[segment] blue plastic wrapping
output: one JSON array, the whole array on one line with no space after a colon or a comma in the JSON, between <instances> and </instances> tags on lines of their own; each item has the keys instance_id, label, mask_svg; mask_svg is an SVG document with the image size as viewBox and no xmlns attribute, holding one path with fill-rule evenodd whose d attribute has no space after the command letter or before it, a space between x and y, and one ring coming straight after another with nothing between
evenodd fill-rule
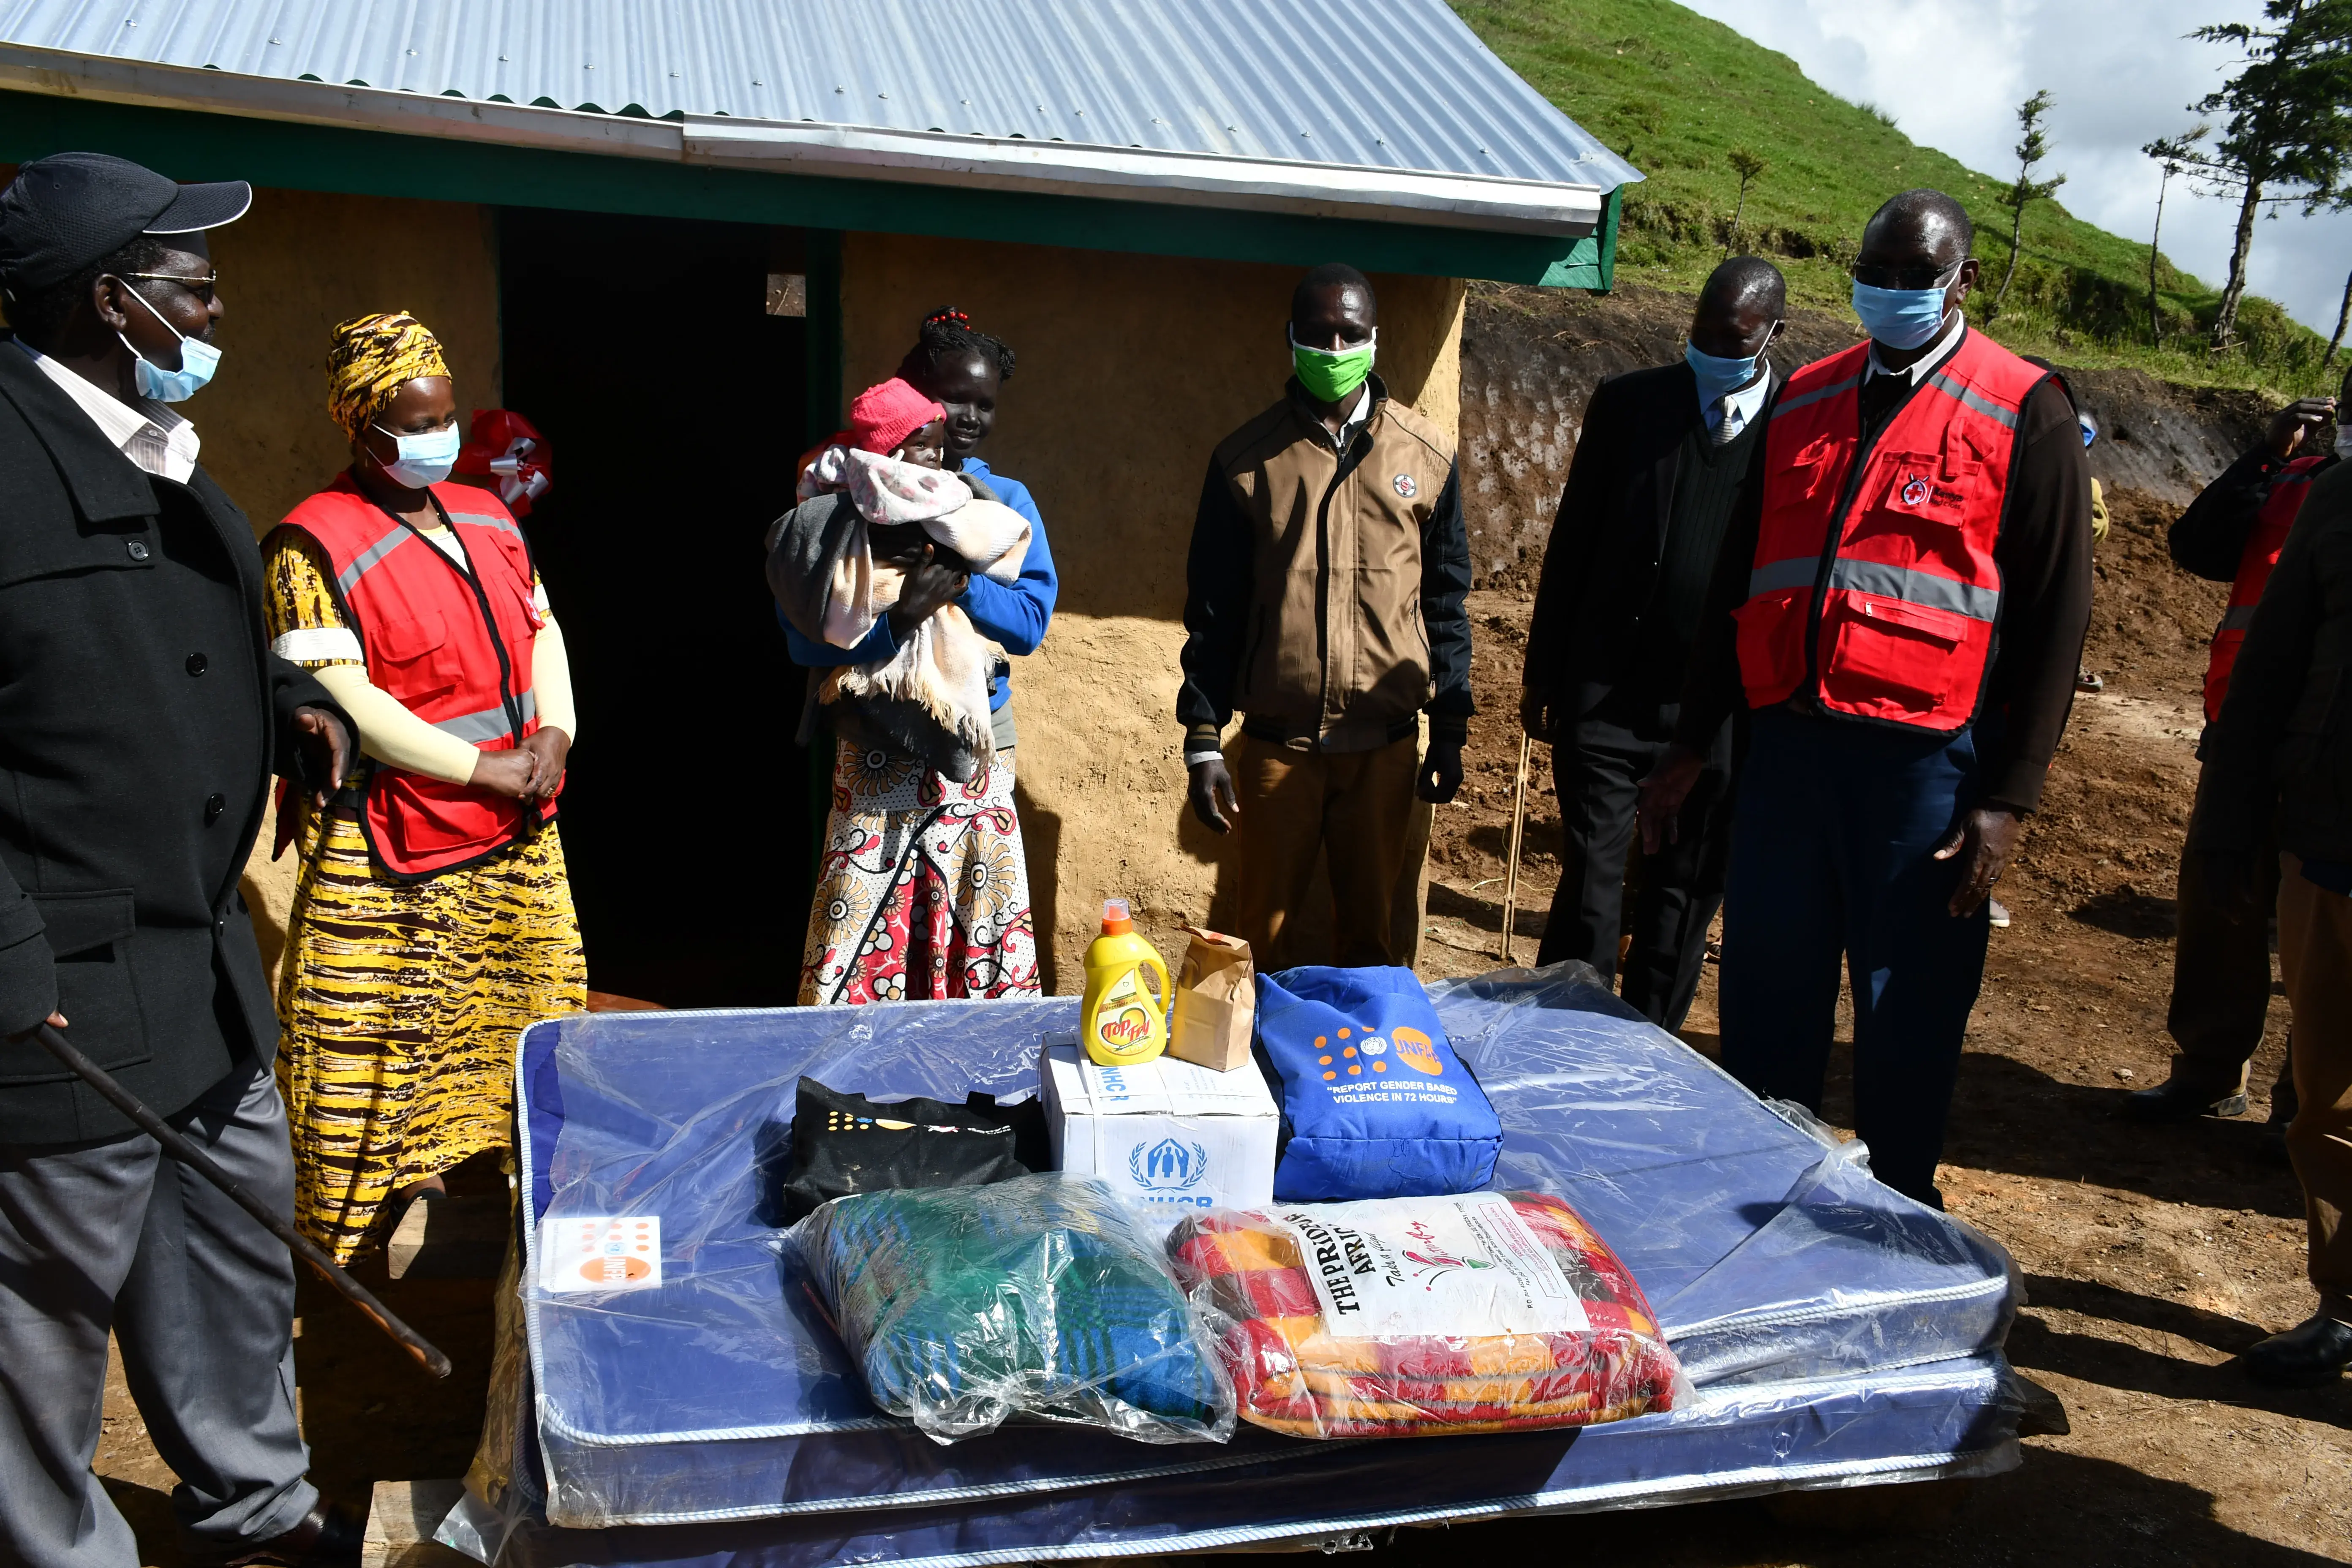
<instances>
[{"instance_id":1,"label":"blue plastic wrapping","mask_svg":"<svg viewBox=\"0 0 2352 1568\"><path fill-rule=\"evenodd\" d=\"M1876 1184L1861 1152L1773 1111L1702 1058L1562 971L1516 972L1431 988L1446 1035L1486 1088L1506 1133L1492 1186L1556 1193L1570 1202L1639 1279L1695 1389L1675 1410L1575 1432L1312 1444L1244 1428L1228 1444L1145 1445L1093 1432L1013 1427L943 1448L866 1403L859 1377L758 1219L763 1188L779 1171L798 1076L878 1097L1031 1091L1041 1037L1076 1026L1073 999L749 1012L604 1014L537 1025L523 1039L518 1078L527 1225L520 1300L529 1352L529 1416L477 1475L472 1523L454 1518L444 1538L489 1540L488 1502L523 1522L506 1543L514 1562L979 1563L1190 1550L1440 1519L1675 1501L1763 1490L1986 1472L2014 1465L2017 1401L1999 1349L2016 1300L2006 1256L1968 1227ZM569 1222L659 1216L660 1286L607 1292L546 1288L547 1239Z\"/></svg>"},{"instance_id":2,"label":"blue plastic wrapping","mask_svg":"<svg viewBox=\"0 0 2352 1568\"><path fill-rule=\"evenodd\" d=\"M988 1184L873 1191L824 1203L790 1232L791 1254L815 1289L876 1405L943 1443L986 1435L1016 1417L1096 1426L1146 1443L1224 1442L1235 1424L1234 1392L1208 1331L1173 1277L1156 1229L1100 1179L1046 1172Z\"/></svg>"}]
</instances>

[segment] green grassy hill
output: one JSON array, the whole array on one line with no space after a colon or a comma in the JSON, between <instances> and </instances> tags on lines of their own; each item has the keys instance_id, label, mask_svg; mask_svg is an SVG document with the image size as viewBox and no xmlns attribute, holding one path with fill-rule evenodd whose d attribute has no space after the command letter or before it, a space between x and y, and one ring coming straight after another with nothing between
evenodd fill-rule
<instances>
[{"instance_id":1,"label":"green grassy hill","mask_svg":"<svg viewBox=\"0 0 2352 1568\"><path fill-rule=\"evenodd\" d=\"M1844 100L1808 80L1794 62L1668 0L1452 0L1454 9L1496 53L1566 112L1629 158L1648 178L1627 190L1617 273L1622 280L1693 289L1726 251L1739 187L1729 157L1743 149L1769 165L1750 185L1738 226L1738 248L1774 257L1803 301L1838 308L1848 297L1844 271L1865 220L1885 196L1908 186L1935 185L1963 200L1979 225L1977 249L1990 280L1976 300L1987 302L2007 260L2010 214L1996 202L2007 183L1911 142L1885 113ZM2294 396L2334 388L2336 374L2318 368L2326 342L2271 301L2249 296L2241 306L2242 344L2217 355L2200 335L2214 317L2219 289L2158 260L2164 345L2152 345L2147 297L2148 246L2074 218L2058 201L2029 208L2018 277L1997 320L1972 302L1971 316L2005 345L2080 364L2135 365L2176 382L2255 386ZM2060 142L2042 172L2063 171L2066 148ZM2172 200L2191 199L2176 180Z\"/></svg>"}]
</instances>

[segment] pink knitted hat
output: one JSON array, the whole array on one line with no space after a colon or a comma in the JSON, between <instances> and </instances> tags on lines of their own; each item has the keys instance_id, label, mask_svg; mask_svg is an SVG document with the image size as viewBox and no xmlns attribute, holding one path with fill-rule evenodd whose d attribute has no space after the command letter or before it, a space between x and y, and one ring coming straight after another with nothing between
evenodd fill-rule
<instances>
[{"instance_id":1,"label":"pink knitted hat","mask_svg":"<svg viewBox=\"0 0 2352 1568\"><path fill-rule=\"evenodd\" d=\"M850 432L853 445L872 454L888 456L916 432L933 421L944 417L943 405L923 395L904 379L895 377L860 392L850 405Z\"/></svg>"}]
</instances>

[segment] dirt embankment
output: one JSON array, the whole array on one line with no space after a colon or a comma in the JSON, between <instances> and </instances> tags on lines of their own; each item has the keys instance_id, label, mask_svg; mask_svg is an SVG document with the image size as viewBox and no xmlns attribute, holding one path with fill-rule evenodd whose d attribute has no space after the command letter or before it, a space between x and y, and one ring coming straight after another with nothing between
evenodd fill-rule
<instances>
[{"instance_id":1,"label":"dirt embankment","mask_svg":"<svg viewBox=\"0 0 2352 1568\"><path fill-rule=\"evenodd\" d=\"M1517 584L1538 568L1591 395L1601 380L1634 369L1679 361L1692 303L1687 296L1633 287L1601 297L1507 285L1473 284L1466 303L1462 357L1461 446L1474 572L1482 586ZM2094 416L2104 436L2092 453L2093 471L2109 490L2137 489L2177 509L2257 437L2271 410L2252 392L2176 387L2137 371L2068 371L2078 405ZM1793 310L1773 357L1783 372L1853 345L1861 334L1851 316L1802 308Z\"/></svg>"}]
</instances>

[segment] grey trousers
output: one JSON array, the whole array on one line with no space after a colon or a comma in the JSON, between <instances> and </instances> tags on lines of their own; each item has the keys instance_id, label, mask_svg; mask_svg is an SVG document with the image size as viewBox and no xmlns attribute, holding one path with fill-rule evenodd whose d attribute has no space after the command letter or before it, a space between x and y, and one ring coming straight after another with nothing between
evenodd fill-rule
<instances>
[{"instance_id":1,"label":"grey trousers","mask_svg":"<svg viewBox=\"0 0 2352 1568\"><path fill-rule=\"evenodd\" d=\"M100 1435L110 1328L119 1343L130 1387L159 1454L181 1479L173 1501L183 1526L216 1548L267 1539L294 1527L316 1500L296 1419L291 1330L294 1290L292 1262L283 1245L203 1179L165 1157L152 1139L139 1133L77 1144L0 1144L0 1563L37 1568L134 1568L141 1562L131 1531L89 1469ZM245 1066L172 1121L249 1190L290 1217L294 1176L285 1110L268 1070Z\"/></svg>"}]
</instances>

